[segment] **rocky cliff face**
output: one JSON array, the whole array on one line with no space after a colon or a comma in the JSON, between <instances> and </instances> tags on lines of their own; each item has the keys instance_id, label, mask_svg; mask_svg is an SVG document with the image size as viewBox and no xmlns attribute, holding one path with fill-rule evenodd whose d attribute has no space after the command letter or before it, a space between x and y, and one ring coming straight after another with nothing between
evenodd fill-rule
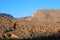
<instances>
[{"instance_id":1,"label":"rocky cliff face","mask_svg":"<svg viewBox=\"0 0 60 40\"><path fill-rule=\"evenodd\" d=\"M35 12L36 13L32 15L32 20L34 18L40 21L54 21L55 22L60 21L60 10L38 10Z\"/></svg>"},{"instance_id":2,"label":"rocky cliff face","mask_svg":"<svg viewBox=\"0 0 60 40\"><path fill-rule=\"evenodd\" d=\"M13 18L3 15L0 14L0 38L17 38L21 39L28 38L33 38L45 36L46 37L54 35L56 36L60 36L59 32L60 34L60 10L37 10L33 15L28 17L22 18Z\"/></svg>"}]
</instances>

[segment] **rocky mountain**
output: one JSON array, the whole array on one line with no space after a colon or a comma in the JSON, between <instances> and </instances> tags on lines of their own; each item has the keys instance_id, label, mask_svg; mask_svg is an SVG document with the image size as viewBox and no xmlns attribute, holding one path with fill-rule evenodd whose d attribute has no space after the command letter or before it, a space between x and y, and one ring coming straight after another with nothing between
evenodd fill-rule
<instances>
[{"instance_id":1,"label":"rocky mountain","mask_svg":"<svg viewBox=\"0 0 60 40\"><path fill-rule=\"evenodd\" d=\"M13 16L9 14L5 13L0 13L0 15L5 15L5 16L13 18Z\"/></svg>"},{"instance_id":2,"label":"rocky mountain","mask_svg":"<svg viewBox=\"0 0 60 40\"><path fill-rule=\"evenodd\" d=\"M49 39L50 36L52 37L53 36L53 38L55 38L60 36L60 10L38 10L32 16L24 17L24 18L12 18L12 17L9 17L5 15L2 15L0 14L0 38L1 38L3 39L6 38L6 39L12 38L13 39L13 38L19 38L19 39L33 39L33 38L47 37ZM53 36L54 35L54 36Z\"/></svg>"},{"instance_id":3,"label":"rocky mountain","mask_svg":"<svg viewBox=\"0 0 60 40\"><path fill-rule=\"evenodd\" d=\"M38 10L35 12L36 13L32 15L32 19L36 19L40 21L56 21L54 22L60 21L60 10Z\"/></svg>"}]
</instances>

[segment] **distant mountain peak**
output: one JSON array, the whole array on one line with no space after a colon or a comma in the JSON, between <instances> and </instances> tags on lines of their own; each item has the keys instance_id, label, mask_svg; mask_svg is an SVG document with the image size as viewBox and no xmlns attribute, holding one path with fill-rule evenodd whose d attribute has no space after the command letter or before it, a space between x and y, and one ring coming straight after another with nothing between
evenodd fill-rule
<instances>
[{"instance_id":1,"label":"distant mountain peak","mask_svg":"<svg viewBox=\"0 0 60 40\"><path fill-rule=\"evenodd\" d=\"M13 16L9 14L5 13L0 13L0 15L2 15L13 18Z\"/></svg>"}]
</instances>

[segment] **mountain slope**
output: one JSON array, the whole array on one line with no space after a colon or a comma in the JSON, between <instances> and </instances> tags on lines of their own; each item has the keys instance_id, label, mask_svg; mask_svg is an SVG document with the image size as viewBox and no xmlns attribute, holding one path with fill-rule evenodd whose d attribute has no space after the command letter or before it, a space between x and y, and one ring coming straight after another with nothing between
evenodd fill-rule
<instances>
[{"instance_id":1,"label":"mountain slope","mask_svg":"<svg viewBox=\"0 0 60 40\"><path fill-rule=\"evenodd\" d=\"M21 18L11 18L7 16L3 15L0 15L0 35L1 33L0 37L3 38L17 38L21 39L28 38L26 39L31 38L29 39L33 38L42 37L42 36L44 37L48 37L54 35L57 37L60 36L59 32L60 34L60 10L37 10L32 16ZM10 35L10 36L9 37L9 35Z\"/></svg>"}]
</instances>

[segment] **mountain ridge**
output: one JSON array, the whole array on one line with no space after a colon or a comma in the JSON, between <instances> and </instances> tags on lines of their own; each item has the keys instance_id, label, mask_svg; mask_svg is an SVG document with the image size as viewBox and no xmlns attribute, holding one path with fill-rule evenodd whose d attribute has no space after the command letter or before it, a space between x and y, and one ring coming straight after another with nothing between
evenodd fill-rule
<instances>
[{"instance_id":1,"label":"mountain ridge","mask_svg":"<svg viewBox=\"0 0 60 40\"><path fill-rule=\"evenodd\" d=\"M28 38L26 39L31 38L42 37L42 36L46 37L54 35L58 37L59 35L60 37L59 31L60 33L60 10L39 10L37 11L31 16L26 17L22 18L12 18L4 15L0 15L0 37L3 38L17 38L21 39ZM10 35L10 36L9 37L9 35Z\"/></svg>"}]
</instances>

